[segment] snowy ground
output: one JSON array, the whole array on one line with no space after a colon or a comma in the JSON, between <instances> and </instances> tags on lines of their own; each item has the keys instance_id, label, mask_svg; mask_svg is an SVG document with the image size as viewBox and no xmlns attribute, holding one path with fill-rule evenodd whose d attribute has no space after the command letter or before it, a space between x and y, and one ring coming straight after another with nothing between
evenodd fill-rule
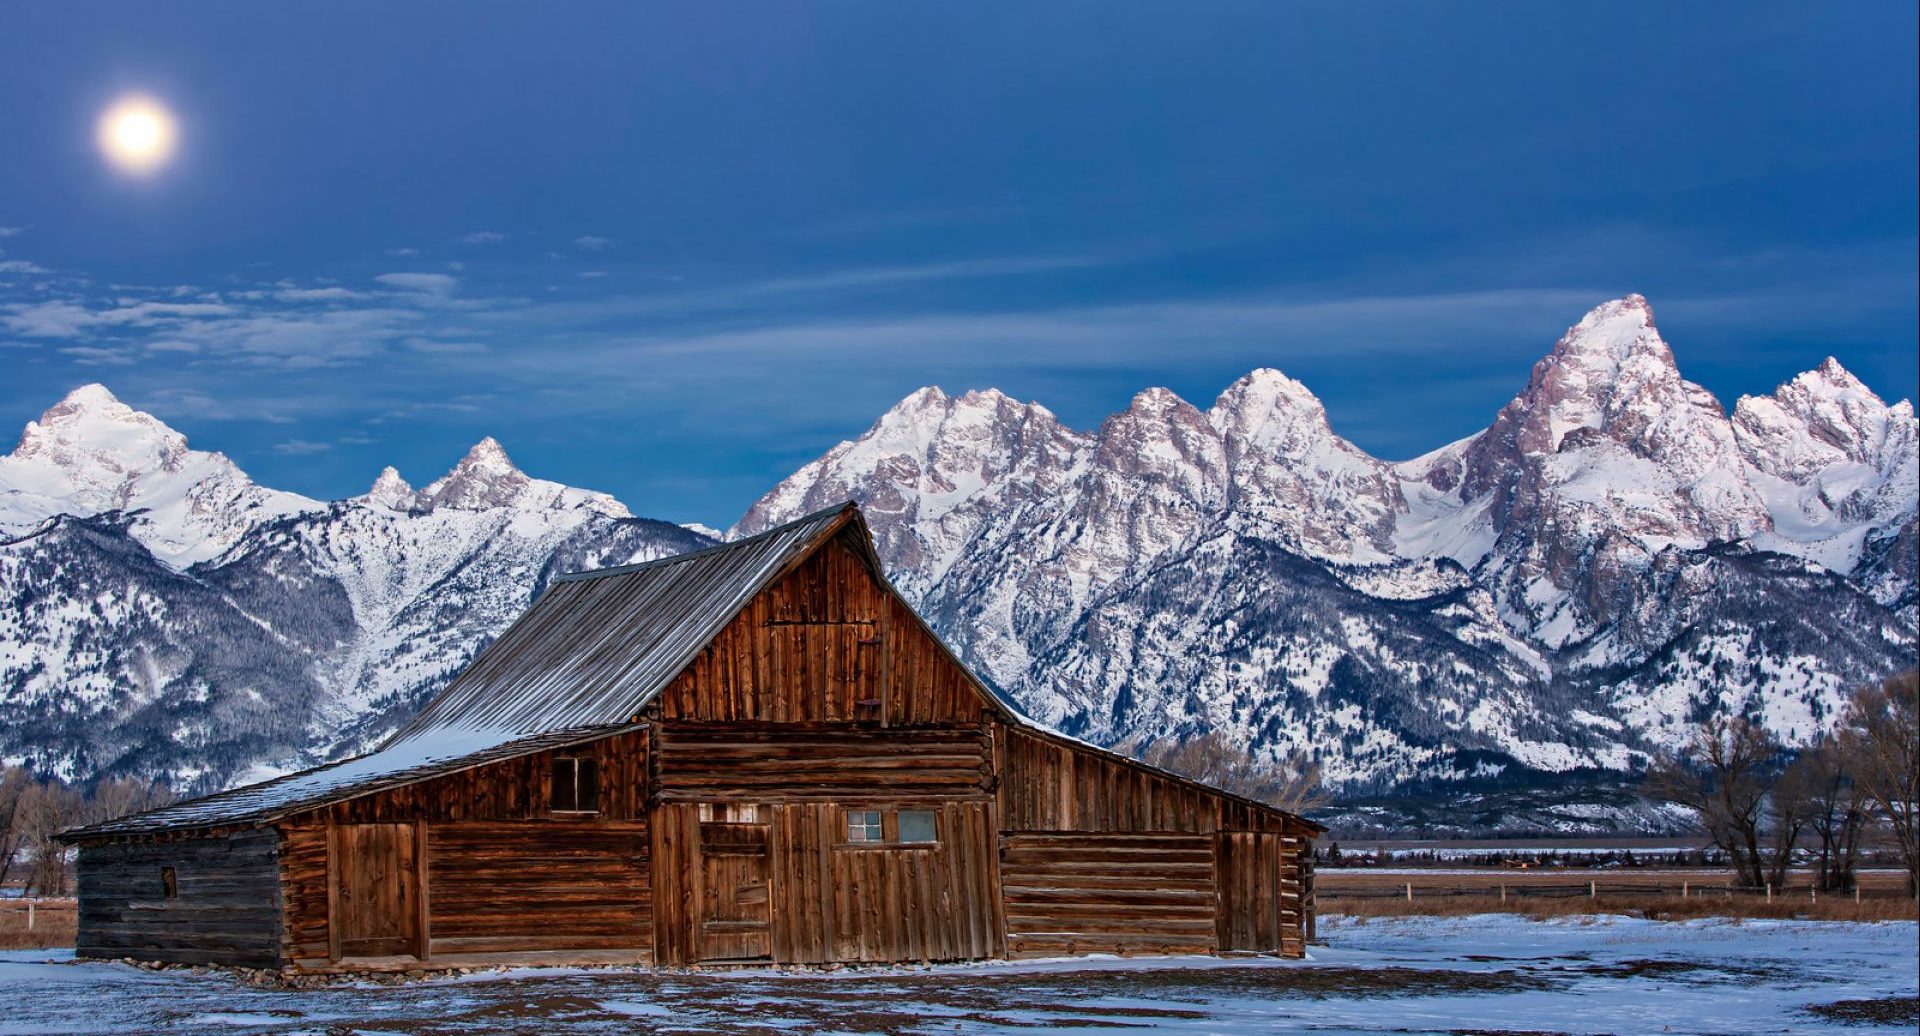
<instances>
[{"instance_id":1,"label":"snowy ground","mask_svg":"<svg viewBox=\"0 0 1920 1036\"><path fill-rule=\"evenodd\" d=\"M314 991L255 990L221 973L149 972L117 964L73 963L44 951L0 952L0 1033L452 1034L457 1033L959 1033L1168 1031L1178 1033L1707 1034L1914 1031L1911 1019L1888 1026L1841 1024L1804 1011L1810 1005L1916 995L1916 924L1772 921L1653 922L1614 917L1530 921L1507 915L1450 918L1330 919L1321 932L1328 941L1308 962L1181 959L1080 961L821 974L649 974L635 971L521 970L386 986L348 985Z\"/></svg>"}]
</instances>

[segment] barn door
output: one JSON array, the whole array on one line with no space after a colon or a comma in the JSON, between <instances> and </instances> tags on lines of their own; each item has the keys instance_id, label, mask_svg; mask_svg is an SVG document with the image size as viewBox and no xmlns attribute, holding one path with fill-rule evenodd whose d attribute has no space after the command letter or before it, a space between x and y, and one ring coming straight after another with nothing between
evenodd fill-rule
<instances>
[{"instance_id":1,"label":"barn door","mask_svg":"<svg viewBox=\"0 0 1920 1036\"><path fill-rule=\"evenodd\" d=\"M1282 836L1276 832L1223 832L1217 835L1216 865L1219 911L1217 934L1220 951L1279 952L1282 948Z\"/></svg>"},{"instance_id":2,"label":"barn door","mask_svg":"<svg viewBox=\"0 0 1920 1036\"><path fill-rule=\"evenodd\" d=\"M344 824L333 827L333 884L330 913L337 939L337 956L345 957L421 955L420 898L416 829L414 824Z\"/></svg>"},{"instance_id":3,"label":"barn door","mask_svg":"<svg viewBox=\"0 0 1920 1036\"><path fill-rule=\"evenodd\" d=\"M770 828L752 807L721 808L727 820L702 820L700 825L701 903L697 956L703 961L771 959Z\"/></svg>"}]
</instances>

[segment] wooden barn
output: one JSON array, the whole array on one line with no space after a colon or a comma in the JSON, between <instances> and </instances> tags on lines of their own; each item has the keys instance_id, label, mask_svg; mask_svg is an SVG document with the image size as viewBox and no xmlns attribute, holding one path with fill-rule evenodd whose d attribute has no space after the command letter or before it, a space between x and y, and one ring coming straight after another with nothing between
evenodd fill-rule
<instances>
[{"instance_id":1,"label":"wooden barn","mask_svg":"<svg viewBox=\"0 0 1920 1036\"><path fill-rule=\"evenodd\" d=\"M655 562L563 577L382 748L366 756L68 833L78 855L80 955L320 970L436 967L478 963L653 962L664 965L942 961L1103 953L1302 953L1311 923L1311 821L1144 765L1040 727L966 670L885 580L860 512L849 504L725 546Z\"/></svg>"}]
</instances>

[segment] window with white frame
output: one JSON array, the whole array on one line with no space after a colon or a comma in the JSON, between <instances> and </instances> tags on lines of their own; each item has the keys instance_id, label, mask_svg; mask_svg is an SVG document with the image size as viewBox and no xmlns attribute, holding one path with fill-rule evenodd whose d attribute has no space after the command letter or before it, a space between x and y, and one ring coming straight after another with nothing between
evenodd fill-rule
<instances>
[{"instance_id":1,"label":"window with white frame","mask_svg":"<svg viewBox=\"0 0 1920 1036\"><path fill-rule=\"evenodd\" d=\"M880 843L885 841L883 814L879 811L848 811L846 815L847 819L847 841L861 843Z\"/></svg>"}]
</instances>

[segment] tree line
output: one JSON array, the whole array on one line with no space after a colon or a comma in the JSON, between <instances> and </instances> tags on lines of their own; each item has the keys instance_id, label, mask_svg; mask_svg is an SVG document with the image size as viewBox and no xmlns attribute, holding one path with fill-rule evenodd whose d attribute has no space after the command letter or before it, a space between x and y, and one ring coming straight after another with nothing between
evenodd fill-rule
<instances>
[{"instance_id":1,"label":"tree line","mask_svg":"<svg viewBox=\"0 0 1920 1036\"><path fill-rule=\"evenodd\" d=\"M22 878L28 895L61 896L69 894L68 867L70 852L56 837L62 829L101 822L173 803L177 796L164 784L131 778L103 779L86 791L55 778L37 779L25 768L15 765L0 771L0 890L17 877Z\"/></svg>"},{"instance_id":2,"label":"tree line","mask_svg":"<svg viewBox=\"0 0 1920 1036\"><path fill-rule=\"evenodd\" d=\"M1854 692L1833 729L1802 750L1789 750L1770 732L1746 716L1713 716L1699 726L1680 749L1655 760L1645 778L1648 794L1688 809L1711 844L1726 854L1742 886L1784 886L1796 847L1803 841L1816 846L1814 881L1822 891L1852 890L1865 836L1875 830L1888 834L1907 873L1907 893L1920 898L1920 846L1915 845L1920 811L1920 673L1910 670Z\"/></svg>"}]
</instances>

